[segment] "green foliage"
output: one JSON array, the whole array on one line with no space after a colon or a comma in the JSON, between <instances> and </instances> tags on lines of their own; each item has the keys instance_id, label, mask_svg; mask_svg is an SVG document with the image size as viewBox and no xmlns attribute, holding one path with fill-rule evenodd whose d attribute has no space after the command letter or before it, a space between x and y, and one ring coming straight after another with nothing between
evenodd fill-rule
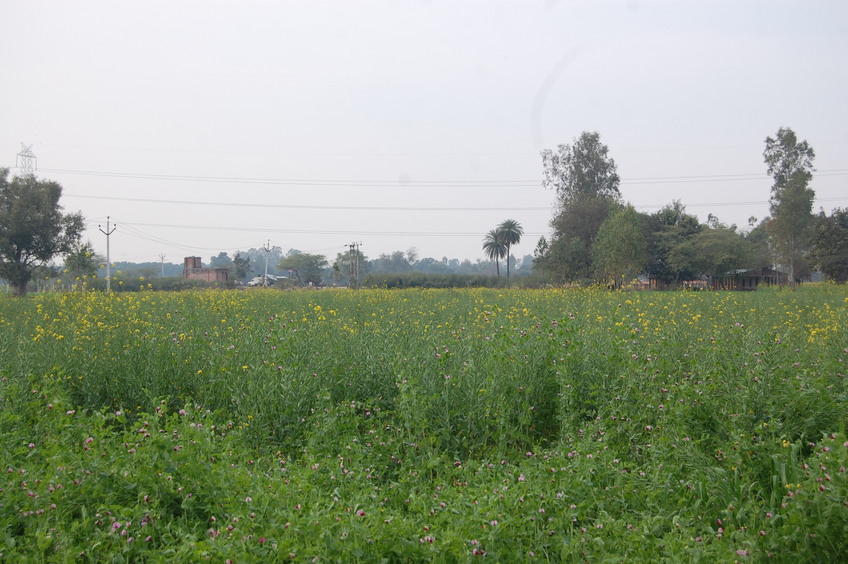
<instances>
[{"instance_id":1,"label":"green foliage","mask_svg":"<svg viewBox=\"0 0 848 564\"><path fill-rule=\"evenodd\" d=\"M499 263L501 259L506 259L507 273L507 283L509 283L510 275L510 253L512 245L518 244L523 234L523 227L515 220L507 219L485 235L483 243L483 249L486 257L495 262L496 271L496 275L500 277Z\"/></svg>"},{"instance_id":2,"label":"green foliage","mask_svg":"<svg viewBox=\"0 0 848 564\"><path fill-rule=\"evenodd\" d=\"M608 147L601 142L598 132L585 132L570 145L560 145L556 153L547 149L542 152L544 180L543 185L556 191L558 198L558 209L550 225L554 231L547 253L536 258L535 265L557 281L589 280L594 275L592 261L592 247L601 226L618 204L620 194L618 188L620 181L614 160L609 155Z\"/></svg>"},{"instance_id":3,"label":"green foliage","mask_svg":"<svg viewBox=\"0 0 848 564\"><path fill-rule=\"evenodd\" d=\"M599 231L604 222L618 205L616 201L610 198L579 195L562 207L551 222L554 231L547 253L539 266L556 280L568 282L590 280L594 273L592 258L592 247Z\"/></svg>"},{"instance_id":4,"label":"green foliage","mask_svg":"<svg viewBox=\"0 0 848 564\"><path fill-rule=\"evenodd\" d=\"M615 162L609 155L609 148L600 141L599 133L584 131L571 145L565 144L559 145L556 152L549 150L542 151L544 186L555 190L561 203L587 196L593 198L607 198L618 201L620 195L619 188L620 180Z\"/></svg>"},{"instance_id":5,"label":"green foliage","mask_svg":"<svg viewBox=\"0 0 848 564\"><path fill-rule=\"evenodd\" d=\"M250 264L250 257L245 253L238 251L233 258L233 265L234 275L236 280L245 280L252 270Z\"/></svg>"},{"instance_id":6,"label":"green foliage","mask_svg":"<svg viewBox=\"0 0 848 564\"><path fill-rule=\"evenodd\" d=\"M483 250L487 258L495 262L497 276L500 277L499 266L499 261L503 258L508 256L508 245L505 238L505 233L498 229L493 229L486 234L483 241Z\"/></svg>"},{"instance_id":7,"label":"green foliage","mask_svg":"<svg viewBox=\"0 0 848 564\"><path fill-rule=\"evenodd\" d=\"M56 182L38 180L33 174L8 180L9 169L0 168L0 277L9 282L18 297L27 293L27 285L37 268L44 265L54 257L72 251L84 228L82 214L63 214L59 202L63 188Z\"/></svg>"},{"instance_id":8,"label":"green foliage","mask_svg":"<svg viewBox=\"0 0 848 564\"><path fill-rule=\"evenodd\" d=\"M592 248L593 264L597 278L600 282L630 280L642 271L648 256L648 244L644 233L647 218L638 213L633 206L628 205L620 208L612 213L602 225Z\"/></svg>"},{"instance_id":9,"label":"green foliage","mask_svg":"<svg viewBox=\"0 0 848 564\"><path fill-rule=\"evenodd\" d=\"M333 283L337 285L348 285L355 287L362 282L362 278L367 275L370 269L370 263L365 255L358 248L351 251L337 254L336 258L331 266L331 278ZM359 279L353 280L351 274L356 270Z\"/></svg>"},{"instance_id":10,"label":"green foliage","mask_svg":"<svg viewBox=\"0 0 848 564\"><path fill-rule=\"evenodd\" d=\"M279 262L278 269L282 271L293 271L296 277L302 285L313 285L318 286L322 284L322 274L328 263L324 255L296 252L289 254Z\"/></svg>"},{"instance_id":11,"label":"green foliage","mask_svg":"<svg viewBox=\"0 0 848 564\"><path fill-rule=\"evenodd\" d=\"M507 259L507 278L508 284L510 279L510 263L511 247L519 243L524 232L522 226L516 220L508 219L498 225L497 230L499 232L501 241L506 245L505 256Z\"/></svg>"},{"instance_id":12,"label":"green foliage","mask_svg":"<svg viewBox=\"0 0 848 564\"><path fill-rule=\"evenodd\" d=\"M694 271L701 275L708 274L718 276L744 269L752 264L754 255L750 242L732 226L726 226L715 222L713 226L702 229L690 239L692 245L691 254L689 259Z\"/></svg>"},{"instance_id":13,"label":"green foliage","mask_svg":"<svg viewBox=\"0 0 848 564\"><path fill-rule=\"evenodd\" d=\"M373 288L387 288L391 289L404 288L468 288L499 287L501 284L498 278L481 274L472 275L458 274L427 274L420 272L410 272L394 274L382 274L376 273L367 275L362 286Z\"/></svg>"},{"instance_id":14,"label":"green foliage","mask_svg":"<svg viewBox=\"0 0 848 564\"><path fill-rule=\"evenodd\" d=\"M74 280L94 277L99 267L105 263L105 258L96 254L91 243L75 244L72 249L65 257L62 275L70 280Z\"/></svg>"},{"instance_id":15,"label":"green foliage","mask_svg":"<svg viewBox=\"0 0 848 564\"><path fill-rule=\"evenodd\" d=\"M0 557L5 561L467 561L484 554L495 561L839 561L848 549L848 443L844 351L848 349L848 296L843 285L807 285L798 292L725 293L721 292L613 293L596 290L324 290L312 292L234 291L52 294L25 300L0 298Z\"/></svg>"},{"instance_id":16,"label":"green foliage","mask_svg":"<svg viewBox=\"0 0 848 564\"><path fill-rule=\"evenodd\" d=\"M848 281L848 209L834 209L830 216L826 216L823 211L817 216L811 232L810 242L812 247L811 258L821 272L837 283L843 283Z\"/></svg>"},{"instance_id":17,"label":"green foliage","mask_svg":"<svg viewBox=\"0 0 848 564\"><path fill-rule=\"evenodd\" d=\"M702 229L696 217L686 213L685 208L678 200L651 215L649 220L650 232L648 236L649 242L649 258L646 264L646 272L666 284L675 285L682 281L696 278L694 263L696 254L691 238Z\"/></svg>"}]
</instances>

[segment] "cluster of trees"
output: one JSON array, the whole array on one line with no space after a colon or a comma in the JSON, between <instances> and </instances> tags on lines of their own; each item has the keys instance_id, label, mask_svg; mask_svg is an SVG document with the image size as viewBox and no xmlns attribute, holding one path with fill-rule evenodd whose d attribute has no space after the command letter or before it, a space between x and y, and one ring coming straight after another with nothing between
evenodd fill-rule
<instances>
[{"instance_id":1,"label":"cluster of trees","mask_svg":"<svg viewBox=\"0 0 848 564\"><path fill-rule=\"evenodd\" d=\"M415 274L410 280L418 280L423 275L433 277L440 284L445 283L441 277L452 276L474 276L477 281L499 271L499 260L509 257L506 262L508 270L517 271L524 277L532 271L533 257L529 255L519 259L508 254L509 245L515 244L516 240L511 243L491 261L481 260L475 261L443 258L420 257L417 248L411 247L405 251L399 250L370 259L358 248L338 253L332 261L325 255L303 252L297 249L291 249L284 254L279 247L274 247L269 251L253 249L238 253L231 259L225 251L210 259L210 266L218 268L230 268L232 279L240 281L248 280L251 276L265 274L265 254L269 255L268 273L291 279L295 285L355 285L371 277L371 281L379 285L386 275ZM358 274L359 280L351 281L352 272ZM513 222L520 238L521 226Z\"/></svg>"},{"instance_id":2,"label":"cluster of trees","mask_svg":"<svg viewBox=\"0 0 848 564\"><path fill-rule=\"evenodd\" d=\"M556 282L596 281L605 283L646 274L668 285L712 275L717 276L739 270L778 266L786 270L793 285L808 275L813 266L836 281L844 281L848 275L848 211L836 210L828 217L823 211L816 217L812 212L814 193L811 187L814 153L807 141L799 141L791 128L780 128L775 137L767 137L763 156L769 174L774 180L770 202L770 216L759 222L751 217L747 230L724 224L711 214L703 225L677 200L653 214L640 213L631 205L622 201L616 164L597 132L584 132L570 144L560 145L556 151L543 151L543 184L557 193L557 208L551 223L553 236L539 239L534 255L534 266Z\"/></svg>"},{"instance_id":3,"label":"cluster of trees","mask_svg":"<svg viewBox=\"0 0 848 564\"><path fill-rule=\"evenodd\" d=\"M511 257L511 247L519 243L523 234L523 227L515 220L511 219L507 219L485 235L483 245L483 249L487 257L495 263L497 277L500 277L499 260ZM509 282L510 276L510 262L509 259L506 263L507 269L507 282Z\"/></svg>"}]
</instances>

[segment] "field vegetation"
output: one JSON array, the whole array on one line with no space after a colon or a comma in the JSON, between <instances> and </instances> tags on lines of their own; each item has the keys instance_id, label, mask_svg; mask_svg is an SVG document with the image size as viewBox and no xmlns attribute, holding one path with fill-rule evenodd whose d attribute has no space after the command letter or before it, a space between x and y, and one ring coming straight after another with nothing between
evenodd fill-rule
<instances>
[{"instance_id":1,"label":"field vegetation","mask_svg":"<svg viewBox=\"0 0 848 564\"><path fill-rule=\"evenodd\" d=\"M465 561L484 558L500 561L840 561L848 554L848 366L848 289L832 285L808 285L795 292L612 292L596 290L336 290L281 292L273 290L39 294L27 299L0 298L0 561L88 561Z\"/></svg>"}]
</instances>

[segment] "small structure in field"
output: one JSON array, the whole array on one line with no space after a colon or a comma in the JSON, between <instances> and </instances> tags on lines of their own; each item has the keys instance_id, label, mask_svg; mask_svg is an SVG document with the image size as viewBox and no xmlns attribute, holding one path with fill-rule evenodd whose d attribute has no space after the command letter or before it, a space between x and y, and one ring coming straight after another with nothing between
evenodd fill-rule
<instances>
[{"instance_id":1,"label":"small structure in field","mask_svg":"<svg viewBox=\"0 0 848 564\"><path fill-rule=\"evenodd\" d=\"M788 283L788 275L782 272L768 268L758 268L760 269L736 270L711 278L711 288L714 290L728 290L751 291L755 290L760 286L767 286L765 287L784 285Z\"/></svg>"},{"instance_id":2,"label":"small structure in field","mask_svg":"<svg viewBox=\"0 0 848 564\"><path fill-rule=\"evenodd\" d=\"M225 268L206 268L202 267L202 262L200 257L184 257L184 267L183 278L193 280L200 280L208 282L221 282L226 283L228 280L229 270Z\"/></svg>"}]
</instances>

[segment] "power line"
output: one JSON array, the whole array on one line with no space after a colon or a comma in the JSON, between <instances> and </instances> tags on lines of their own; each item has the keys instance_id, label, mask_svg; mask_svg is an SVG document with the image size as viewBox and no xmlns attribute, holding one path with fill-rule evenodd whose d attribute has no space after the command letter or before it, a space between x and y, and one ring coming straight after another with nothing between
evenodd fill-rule
<instances>
[{"instance_id":1,"label":"power line","mask_svg":"<svg viewBox=\"0 0 848 564\"><path fill-rule=\"evenodd\" d=\"M396 180L305 179L234 177L132 173L63 169L40 169L44 172L79 175L152 180L163 180L220 183L258 184L279 185L310 186L355 187L371 186L376 187L392 187L403 186L426 187L436 187L440 186L453 187L457 185L494 187L501 186L505 187L538 186L539 182L535 180L407 180L400 179Z\"/></svg>"},{"instance_id":2,"label":"power line","mask_svg":"<svg viewBox=\"0 0 848 564\"><path fill-rule=\"evenodd\" d=\"M400 186L419 187L536 187L542 185L538 179L524 180L401 180L307 179L239 177L134 173L66 169L40 169L44 172L52 173L137 179L221 183L345 187L396 187ZM734 174L640 177L622 179L620 184L659 184L676 183L763 180L769 179L768 175L760 173L742 173ZM814 172L814 176L848 176L848 169L829 169Z\"/></svg>"},{"instance_id":3,"label":"power line","mask_svg":"<svg viewBox=\"0 0 848 564\"><path fill-rule=\"evenodd\" d=\"M65 197L104 200L111 200L182 205L200 205L234 207L280 208L285 209L353 210L372 211L460 211L464 212L473 211L549 211L551 206L537 207L423 207L401 206L362 206L278 204L268 204L237 202L216 202L189 200L173 200L107 196L79 195L65 194Z\"/></svg>"},{"instance_id":4,"label":"power line","mask_svg":"<svg viewBox=\"0 0 848 564\"><path fill-rule=\"evenodd\" d=\"M172 200L126 197L65 194L64 197L71 198L124 201L175 205L212 206L290 209L336 210L385 211L445 212L450 211L464 212L499 211L550 211L556 206L504 207L426 207L404 206L372 206L285 204L273 204L238 202L214 202L195 200ZM718 207L744 205L757 205L768 204L767 199L758 201L748 201L716 202L687 204L686 207L704 207L713 206ZM835 201L846 200L848 197L835 197L831 198L815 198L817 202ZM668 204L634 206L642 209L663 207Z\"/></svg>"},{"instance_id":5,"label":"power line","mask_svg":"<svg viewBox=\"0 0 848 564\"><path fill-rule=\"evenodd\" d=\"M302 234L352 236L405 236L428 237L463 237L468 236L481 237L481 233L459 232L423 232L401 231L368 231L346 230L327 230L295 229L252 227L239 227L209 226L178 224L137 223L129 223L123 222L124 227L128 225L150 227L198 230L234 231L247 232L268 232L290 234ZM542 235L545 233L524 233L531 236Z\"/></svg>"}]
</instances>

